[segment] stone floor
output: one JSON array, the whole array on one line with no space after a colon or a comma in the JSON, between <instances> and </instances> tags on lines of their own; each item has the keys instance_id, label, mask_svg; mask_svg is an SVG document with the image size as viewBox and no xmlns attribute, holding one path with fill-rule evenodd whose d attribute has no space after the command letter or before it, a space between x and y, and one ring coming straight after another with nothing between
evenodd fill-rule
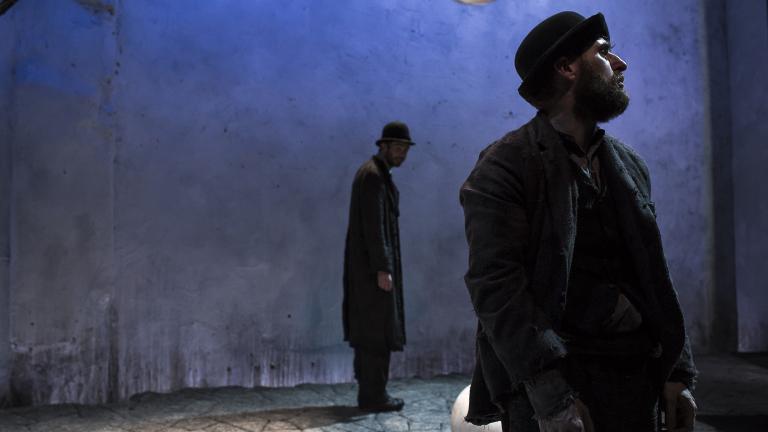
<instances>
[{"instance_id":1,"label":"stone floor","mask_svg":"<svg viewBox=\"0 0 768 432\"><path fill-rule=\"evenodd\" d=\"M190 389L168 394L149 393L135 396L126 403L94 406L66 405L0 410L0 432L194 432L319 431L450 431L450 412L454 399L469 380L467 376L454 375L425 379L395 380L390 385L390 392L406 400L406 406L401 413L373 414L360 413L354 406L355 387L351 384L323 385L303 385L293 388L238 388ZM729 356L700 356L697 361L702 374L696 395L700 408L696 430L703 432L768 432L768 354Z\"/></svg>"}]
</instances>

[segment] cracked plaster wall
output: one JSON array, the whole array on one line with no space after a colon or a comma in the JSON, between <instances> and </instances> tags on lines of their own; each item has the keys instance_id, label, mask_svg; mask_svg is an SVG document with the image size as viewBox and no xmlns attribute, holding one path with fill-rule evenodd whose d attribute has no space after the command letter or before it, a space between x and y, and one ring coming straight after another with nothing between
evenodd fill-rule
<instances>
[{"instance_id":1,"label":"cracked plaster wall","mask_svg":"<svg viewBox=\"0 0 768 432\"><path fill-rule=\"evenodd\" d=\"M394 177L400 189L408 347L392 359L394 377L470 371L475 323L462 278L466 265L466 247L457 192L482 147L531 118L534 111L518 98L513 49L534 22L560 9L606 13L618 50L629 63L626 84L634 99L627 113L606 127L644 155L653 174L655 199L668 256L696 346L707 345L711 249L709 149L704 138L706 129L699 1L543 1L528 3L501 0L486 7L464 7L452 1L328 0L184 2L26 0L8 14L24 32L15 45L11 144L13 148L13 265L10 292L11 383L16 403L103 402L147 391L167 391L187 386L264 385L350 381L352 352L341 342L341 270L350 185L355 169L376 150L373 143L384 123L396 118L408 122L417 145Z\"/></svg>"}]
</instances>

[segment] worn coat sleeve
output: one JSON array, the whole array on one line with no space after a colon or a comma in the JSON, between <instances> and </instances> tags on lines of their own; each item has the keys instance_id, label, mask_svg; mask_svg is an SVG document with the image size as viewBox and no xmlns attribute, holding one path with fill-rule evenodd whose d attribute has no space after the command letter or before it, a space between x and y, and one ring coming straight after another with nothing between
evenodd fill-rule
<instances>
[{"instance_id":1,"label":"worn coat sleeve","mask_svg":"<svg viewBox=\"0 0 768 432\"><path fill-rule=\"evenodd\" d=\"M362 180L361 201L362 205L363 231L366 247L372 269L392 274L394 272L393 253L392 246L388 242L386 218L387 206L386 208L387 193L384 179L374 173L367 173Z\"/></svg>"},{"instance_id":2,"label":"worn coat sleeve","mask_svg":"<svg viewBox=\"0 0 768 432\"><path fill-rule=\"evenodd\" d=\"M686 336L685 342L680 357L675 364L668 380L668 381L679 382L685 384L689 390L694 391L698 372L695 366L690 345L689 338Z\"/></svg>"},{"instance_id":3,"label":"worn coat sleeve","mask_svg":"<svg viewBox=\"0 0 768 432\"><path fill-rule=\"evenodd\" d=\"M469 250L469 268L465 278L472 302L483 332L506 371L513 386L537 376L565 354L565 347L561 339L557 336L544 312L536 303L531 293L524 264L530 235L521 176L522 168L506 158L500 158L492 154L484 154L461 189L460 196L465 215L465 227Z\"/></svg>"}]
</instances>

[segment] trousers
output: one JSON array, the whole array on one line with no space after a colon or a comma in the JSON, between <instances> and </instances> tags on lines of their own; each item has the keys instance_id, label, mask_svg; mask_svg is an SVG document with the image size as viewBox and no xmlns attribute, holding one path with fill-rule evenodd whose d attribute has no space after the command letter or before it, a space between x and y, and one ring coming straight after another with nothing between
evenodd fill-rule
<instances>
[{"instance_id":1,"label":"trousers","mask_svg":"<svg viewBox=\"0 0 768 432\"><path fill-rule=\"evenodd\" d=\"M389 369L391 354L390 350L376 350L360 348L355 348L354 353L354 370L355 378L358 383L358 404L373 404L386 401L388 395L386 390L389 374Z\"/></svg>"}]
</instances>

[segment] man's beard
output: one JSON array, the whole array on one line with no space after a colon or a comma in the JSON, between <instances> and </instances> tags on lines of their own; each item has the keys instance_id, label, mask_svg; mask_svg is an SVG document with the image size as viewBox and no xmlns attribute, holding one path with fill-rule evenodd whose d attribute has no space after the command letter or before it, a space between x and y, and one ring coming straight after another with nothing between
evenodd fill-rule
<instances>
[{"instance_id":1,"label":"man's beard","mask_svg":"<svg viewBox=\"0 0 768 432\"><path fill-rule=\"evenodd\" d=\"M607 81L596 73L587 62L582 62L583 73L575 84L574 92L575 100L574 110L576 115L582 119L595 121L599 123L606 122L622 114L626 109L629 103L629 97L624 91L620 84L623 79L622 75L616 73Z\"/></svg>"},{"instance_id":2,"label":"man's beard","mask_svg":"<svg viewBox=\"0 0 768 432\"><path fill-rule=\"evenodd\" d=\"M401 166L404 160L403 158L398 158L387 154L386 159L388 164L390 168L398 167Z\"/></svg>"}]
</instances>

